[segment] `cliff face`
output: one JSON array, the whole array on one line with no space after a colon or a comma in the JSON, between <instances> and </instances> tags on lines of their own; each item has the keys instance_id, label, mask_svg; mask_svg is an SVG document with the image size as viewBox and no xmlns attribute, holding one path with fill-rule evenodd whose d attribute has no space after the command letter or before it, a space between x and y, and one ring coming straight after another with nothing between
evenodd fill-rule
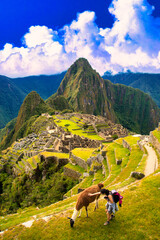
<instances>
[{"instance_id":1,"label":"cliff face","mask_svg":"<svg viewBox=\"0 0 160 240\"><path fill-rule=\"evenodd\" d=\"M160 111L158 107L149 95L137 89L134 89L121 84L112 84L110 81L106 80L105 83L107 95L110 100L111 100L112 104L112 106L117 117L119 122L124 126L130 130L143 134L147 134L157 126L160 119Z\"/></svg>"},{"instance_id":2,"label":"cliff face","mask_svg":"<svg viewBox=\"0 0 160 240\"><path fill-rule=\"evenodd\" d=\"M92 69L90 65L86 59L80 58L70 67L60 85L57 92L58 95L64 95L65 97L73 107L75 111L81 111L84 113L88 113L90 114L106 116L108 119L115 120L115 115L113 109L111 108L111 104L106 95L105 89L104 86L105 86L104 81L96 71Z\"/></svg>"},{"instance_id":3,"label":"cliff face","mask_svg":"<svg viewBox=\"0 0 160 240\"><path fill-rule=\"evenodd\" d=\"M94 70L92 68L86 59L80 58L70 67L61 83L59 89L58 87L57 95L63 95L69 102L73 107L75 111L80 111L86 113L97 115L102 115L115 122L120 122L122 125L130 130L144 134L148 134L150 130L152 130L157 126L160 119L160 110L148 94L136 89L119 84L112 84L110 81L102 79L98 73Z\"/></svg>"}]
</instances>

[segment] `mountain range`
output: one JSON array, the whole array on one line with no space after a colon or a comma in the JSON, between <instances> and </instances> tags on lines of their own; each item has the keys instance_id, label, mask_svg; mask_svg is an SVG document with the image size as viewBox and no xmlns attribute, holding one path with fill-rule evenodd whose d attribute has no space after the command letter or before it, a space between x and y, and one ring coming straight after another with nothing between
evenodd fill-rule
<instances>
[{"instance_id":1,"label":"mountain range","mask_svg":"<svg viewBox=\"0 0 160 240\"><path fill-rule=\"evenodd\" d=\"M46 76L44 75L37 76L33 76L21 78L9 78L4 76L0 76L0 86L1 84L0 93L0 129L4 127L10 121L14 118L17 117L20 107L23 102L24 98L32 91L36 91L44 100L48 98L55 92L56 92L65 74L65 72L57 75Z\"/></svg>"},{"instance_id":2,"label":"mountain range","mask_svg":"<svg viewBox=\"0 0 160 240\"><path fill-rule=\"evenodd\" d=\"M113 83L115 84L118 83L122 84L135 88L137 88L144 92L149 94L159 107L160 107L160 74L144 73L136 73L129 72L125 73L119 73L115 75L108 74L106 73L103 77L104 79L108 79L109 80Z\"/></svg>"},{"instance_id":3,"label":"mountain range","mask_svg":"<svg viewBox=\"0 0 160 240\"><path fill-rule=\"evenodd\" d=\"M37 92L33 91L27 95L19 111L17 120L14 120L14 124L9 124L9 129L0 132L0 135L6 135L1 144L1 149L8 147L15 140L23 137L30 133L31 125L35 121L35 117L40 115L42 113L49 112L50 114L54 114L55 110L63 111L64 110L91 114L96 115L100 115L114 122L122 124L126 128L136 133L147 134L157 126L160 119L160 110L150 96L139 90L120 84L113 84L110 80L105 80L94 70L92 68L87 60L83 58L80 58L69 68L62 81L57 91L45 101L40 96Z\"/></svg>"},{"instance_id":4,"label":"mountain range","mask_svg":"<svg viewBox=\"0 0 160 240\"><path fill-rule=\"evenodd\" d=\"M23 102L24 98L32 91L36 91L44 100L48 99L52 94L56 92L60 84L66 73L67 72L62 72L64 73L48 76L42 75L38 76L34 76L18 78L9 78L4 76L0 76L0 82L1 86L0 91L0 129L4 127L10 121L14 118L17 117L20 107ZM114 84L118 83L135 88L137 88L146 93L150 95L157 105L160 107L160 74L142 73L136 73L129 72L125 73L121 73L114 75L108 74L106 73L102 78L109 80Z\"/></svg>"},{"instance_id":5,"label":"mountain range","mask_svg":"<svg viewBox=\"0 0 160 240\"><path fill-rule=\"evenodd\" d=\"M0 128L3 128L10 121L14 118L17 117L20 107L23 102L24 98L32 91L36 91L44 100L48 99L52 94L56 92L60 84L66 73L67 72L63 72L63 73L55 75L47 76L43 75L37 76L33 76L21 78L9 78L4 76L0 76L0 82L1 86L0 91ZM128 72L126 73L121 73L114 75L108 74L106 73L102 78L109 80L113 83L118 83L135 88L137 88L150 95L159 107L160 105L160 74L140 73L134 73ZM94 113L96 114L97 109Z\"/></svg>"}]
</instances>

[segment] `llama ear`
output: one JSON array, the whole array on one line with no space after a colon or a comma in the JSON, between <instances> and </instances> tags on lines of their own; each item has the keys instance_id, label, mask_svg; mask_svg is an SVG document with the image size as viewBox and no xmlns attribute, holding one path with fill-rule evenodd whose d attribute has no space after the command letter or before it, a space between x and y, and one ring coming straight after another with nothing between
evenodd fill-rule
<instances>
[{"instance_id":1,"label":"llama ear","mask_svg":"<svg viewBox=\"0 0 160 240\"><path fill-rule=\"evenodd\" d=\"M98 185L100 189L105 186L101 183L98 184Z\"/></svg>"}]
</instances>

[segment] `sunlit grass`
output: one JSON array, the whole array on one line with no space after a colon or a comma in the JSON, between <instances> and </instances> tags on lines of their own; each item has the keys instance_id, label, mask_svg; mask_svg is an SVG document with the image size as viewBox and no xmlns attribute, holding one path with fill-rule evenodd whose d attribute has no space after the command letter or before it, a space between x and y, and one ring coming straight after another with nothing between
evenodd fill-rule
<instances>
[{"instance_id":1,"label":"sunlit grass","mask_svg":"<svg viewBox=\"0 0 160 240\"><path fill-rule=\"evenodd\" d=\"M77 165L74 165L70 163L69 162L66 166L65 164L65 167L71 169L80 173L83 174L83 173L85 170L85 169Z\"/></svg>"},{"instance_id":2,"label":"sunlit grass","mask_svg":"<svg viewBox=\"0 0 160 240\"><path fill-rule=\"evenodd\" d=\"M149 176L140 182L135 184L125 191L126 192L121 193L124 197L122 206L116 214L115 220L114 218L108 227L103 225L106 220L105 208L106 200L102 199L99 202L99 208L95 213L94 210L95 203L89 204L89 218L86 218L85 210L82 211L81 217L76 219L75 225L73 229L71 228L67 217L72 215L73 210L64 211L59 214L52 217L50 221L46 222L42 219L34 222L31 228L26 228L22 225L12 228L3 235L3 240L20 239L26 240L31 239L37 240L42 239L48 240L53 239L58 239L65 240L70 239L83 240L81 239L106 240L106 235L109 240L117 239L122 240L147 240L149 239L156 240L160 239L160 206L157 199L160 199L159 183L160 181L160 174L155 176ZM75 200L78 198L75 195Z\"/></svg>"},{"instance_id":3,"label":"sunlit grass","mask_svg":"<svg viewBox=\"0 0 160 240\"><path fill-rule=\"evenodd\" d=\"M65 153L51 152L41 152L41 155L44 155L45 157L54 156L60 158L69 158L69 154Z\"/></svg>"},{"instance_id":4,"label":"sunlit grass","mask_svg":"<svg viewBox=\"0 0 160 240\"><path fill-rule=\"evenodd\" d=\"M130 177L131 172L136 170L138 165L141 161L143 156L143 150L142 152L138 146L139 145L136 145L132 147L132 149L131 153L129 157L129 160L126 166L117 177L115 181L111 183L111 185L115 185L115 183L117 184L117 188L123 187L129 184L134 181L135 181L135 178Z\"/></svg>"},{"instance_id":5,"label":"sunlit grass","mask_svg":"<svg viewBox=\"0 0 160 240\"><path fill-rule=\"evenodd\" d=\"M88 158L94 153L95 149L96 148L76 148L72 150L73 155L77 156L85 160L86 162Z\"/></svg>"},{"instance_id":6,"label":"sunlit grass","mask_svg":"<svg viewBox=\"0 0 160 240\"><path fill-rule=\"evenodd\" d=\"M73 134L81 136L86 137L93 140L104 140L103 138L99 136L95 133L87 133L87 130L83 130L82 128L82 124L79 124L74 121L65 119L61 119L59 120L60 119L56 120L55 121L57 125L63 127L67 132L67 130Z\"/></svg>"},{"instance_id":7,"label":"sunlit grass","mask_svg":"<svg viewBox=\"0 0 160 240\"><path fill-rule=\"evenodd\" d=\"M137 141L140 140L140 137L128 136L123 139L131 146L137 144Z\"/></svg>"},{"instance_id":8,"label":"sunlit grass","mask_svg":"<svg viewBox=\"0 0 160 240\"><path fill-rule=\"evenodd\" d=\"M153 136L155 136L160 143L160 130L159 132L157 128L156 130L152 131Z\"/></svg>"}]
</instances>

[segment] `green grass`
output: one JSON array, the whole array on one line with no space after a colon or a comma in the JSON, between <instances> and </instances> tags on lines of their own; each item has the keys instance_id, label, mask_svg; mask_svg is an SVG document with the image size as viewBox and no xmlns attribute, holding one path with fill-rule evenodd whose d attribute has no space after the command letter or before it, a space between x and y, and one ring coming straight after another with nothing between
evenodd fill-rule
<instances>
[{"instance_id":1,"label":"green grass","mask_svg":"<svg viewBox=\"0 0 160 240\"><path fill-rule=\"evenodd\" d=\"M87 160L93 153L95 149L96 148L76 148L72 150L73 155L77 156L85 160L86 162Z\"/></svg>"},{"instance_id":2,"label":"green grass","mask_svg":"<svg viewBox=\"0 0 160 240\"><path fill-rule=\"evenodd\" d=\"M85 172L85 171L86 170L81 167L77 165L74 165L70 163L69 162L66 166L65 164L65 167L73 170L78 172L82 174Z\"/></svg>"},{"instance_id":3,"label":"green grass","mask_svg":"<svg viewBox=\"0 0 160 240\"><path fill-rule=\"evenodd\" d=\"M41 152L41 155L44 155L45 157L54 156L60 158L69 158L69 154L65 153L49 152Z\"/></svg>"},{"instance_id":4,"label":"green grass","mask_svg":"<svg viewBox=\"0 0 160 240\"><path fill-rule=\"evenodd\" d=\"M74 229L70 228L69 221L66 217L72 215L73 210L63 211L63 213L58 215L54 215L50 221L46 222L42 220L35 221L31 228L26 228L20 225L14 228L12 228L3 235L3 240L20 239L26 240L31 239L37 240L42 239L59 239L63 240L72 239L80 240L84 239L103 240L111 240L115 239L124 240L156 240L160 239L160 206L157 199L160 199L159 183L160 181L160 174L155 176L153 175L133 185L122 194L124 198L123 205L116 214L116 218L111 222L109 226L104 226L103 224L106 220L105 207L106 201L102 198L99 203L99 209L95 212L93 212L94 207L94 203L90 204L89 209L89 218L86 218L85 211L82 211L81 217L76 219ZM67 201L62 201L63 205L67 205ZM74 201L78 198L75 195ZM61 207L59 205L60 209L62 211Z\"/></svg>"},{"instance_id":5,"label":"green grass","mask_svg":"<svg viewBox=\"0 0 160 240\"><path fill-rule=\"evenodd\" d=\"M31 166L33 169L36 169L37 165L33 162L33 157L29 158L28 157L27 161Z\"/></svg>"},{"instance_id":6,"label":"green grass","mask_svg":"<svg viewBox=\"0 0 160 240\"><path fill-rule=\"evenodd\" d=\"M129 160L125 168L121 171L117 177L117 179L113 182L112 183L112 188L114 184L117 183L116 188L120 188L125 186L136 180L135 178L130 177L131 172L136 170L138 169L136 169L138 165L141 161L143 156L143 151L141 151L139 147L136 145L132 147L132 149L131 153L129 157Z\"/></svg>"},{"instance_id":7,"label":"green grass","mask_svg":"<svg viewBox=\"0 0 160 240\"><path fill-rule=\"evenodd\" d=\"M137 144L137 141L141 139L138 137L130 136L128 136L123 139L131 146Z\"/></svg>"},{"instance_id":8,"label":"green grass","mask_svg":"<svg viewBox=\"0 0 160 240\"><path fill-rule=\"evenodd\" d=\"M62 119L58 120L60 119L56 120L55 121L57 125L62 127L66 130L69 129L67 130L73 134L78 135L82 137L86 137L93 140L104 140L103 138L99 136L95 133L87 133L87 129L85 130L82 129L82 124L78 123L75 122L75 121L64 119ZM64 125L68 125L67 127Z\"/></svg>"},{"instance_id":9,"label":"green grass","mask_svg":"<svg viewBox=\"0 0 160 240\"><path fill-rule=\"evenodd\" d=\"M114 181L117 176L121 173L122 168L124 168L125 167L128 160L128 157L127 157L129 150L124 148L120 145L116 143L111 143L113 144L108 145L107 150L107 157L110 167L110 171L111 171L108 178L104 181L105 186L109 185L110 183ZM122 161L122 167L121 165L117 165L116 162L114 149L116 148L117 150L115 151L120 151L121 155L123 151L124 155L125 153L124 158L126 160Z\"/></svg>"},{"instance_id":10,"label":"green grass","mask_svg":"<svg viewBox=\"0 0 160 240\"><path fill-rule=\"evenodd\" d=\"M94 184L97 184L104 181L104 175L102 173L102 169L98 170L94 175Z\"/></svg>"},{"instance_id":11,"label":"green grass","mask_svg":"<svg viewBox=\"0 0 160 240\"><path fill-rule=\"evenodd\" d=\"M159 142L160 142L160 130L159 132L157 128L156 130L152 131L152 134L156 137Z\"/></svg>"}]
</instances>

